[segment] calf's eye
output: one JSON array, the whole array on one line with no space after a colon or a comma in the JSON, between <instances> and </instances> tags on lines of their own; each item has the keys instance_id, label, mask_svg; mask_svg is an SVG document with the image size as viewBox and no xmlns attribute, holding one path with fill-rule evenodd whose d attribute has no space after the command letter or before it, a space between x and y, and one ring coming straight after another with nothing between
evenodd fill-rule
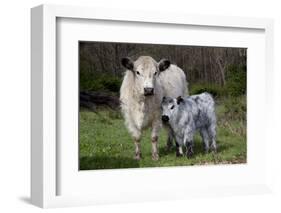
<instances>
[{"instance_id":1,"label":"calf's eye","mask_svg":"<svg viewBox=\"0 0 281 213\"><path fill-rule=\"evenodd\" d=\"M138 74L136 75L140 75L140 72L139 71L135 72Z\"/></svg>"},{"instance_id":2,"label":"calf's eye","mask_svg":"<svg viewBox=\"0 0 281 213\"><path fill-rule=\"evenodd\" d=\"M156 75L158 73L156 72L153 74Z\"/></svg>"},{"instance_id":3,"label":"calf's eye","mask_svg":"<svg viewBox=\"0 0 281 213\"><path fill-rule=\"evenodd\" d=\"M171 110L174 109L174 105L172 106L171 106L170 110L171 108Z\"/></svg>"}]
</instances>

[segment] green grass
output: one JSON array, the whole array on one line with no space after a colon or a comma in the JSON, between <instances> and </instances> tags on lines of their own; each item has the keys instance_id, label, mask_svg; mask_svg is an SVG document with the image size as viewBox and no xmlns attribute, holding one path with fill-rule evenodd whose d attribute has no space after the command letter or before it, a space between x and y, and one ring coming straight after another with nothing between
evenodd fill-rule
<instances>
[{"instance_id":1,"label":"green grass","mask_svg":"<svg viewBox=\"0 0 281 213\"><path fill-rule=\"evenodd\" d=\"M195 135L195 155L190 159L183 157L176 157L175 148L170 151L166 151L165 146L166 146L167 134L163 128L159 138L158 148L160 157L158 161L151 160L151 153L150 130L146 130L141 141L142 157L140 161L133 160L134 152L134 145L131 138L126 129L120 112L102 108L97 110L97 112L92 112L85 110L80 110L80 168L81 170L102 169L127 168L180 166L193 165L221 164L242 163L246 162L246 123L240 119L233 118L229 119L227 107L223 104L225 100L220 100L216 107L218 120L217 137L218 152L215 155L214 153L204 154L203 145L198 133Z\"/></svg>"}]
</instances>

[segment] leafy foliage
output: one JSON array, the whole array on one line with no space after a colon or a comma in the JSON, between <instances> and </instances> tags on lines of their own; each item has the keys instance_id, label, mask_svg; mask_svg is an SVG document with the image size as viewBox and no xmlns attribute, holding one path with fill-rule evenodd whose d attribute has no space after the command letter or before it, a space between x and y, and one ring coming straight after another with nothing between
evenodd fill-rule
<instances>
[{"instance_id":1,"label":"leafy foliage","mask_svg":"<svg viewBox=\"0 0 281 213\"><path fill-rule=\"evenodd\" d=\"M107 74L102 74L94 75L89 72L81 72L80 75L80 91L105 91L114 92L118 93L122 82L120 78Z\"/></svg>"},{"instance_id":2,"label":"leafy foliage","mask_svg":"<svg viewBox=\"0 0 281 213\"><path fill-rule=\"evenodd\" d=\"M239 120L246 121L246 96L241 96L237 97L233 97L226 99L222 100L224 101L225 109L225 115L230 119L234 119Z\"/></svg>"},{"instance_id":3,"label":"leafy foliage","mask_svg":"<svg viewBox=\"0 0 281 213\"><path fill-rule=\"evenodd\" d=\"M85 41L79 43L79 67L81 88L84 90L96 90L100 88L105 89L103 88L116 91L118 80L121 80L125 69L121 64L121 59L124 57L129 57L135 60L142 55L147 55L152 57L157 61L163 58L167 58L174 64L180 67L185 73L189 82L196 83L200 82L206 84L214 84L224 86L228 79L232 82L236 82L241 77L238 71L239 76L235 75L234 71L241 68L246 65L246 48L205 47L194 46L174 45L142 44L125 43L103 42L83 42ZM94 82L98 79L105 76L114 76L115 80L109 80L109 82ZM233 94L237 91L234 85L228 84Z\"/></svg>"},{"instance_id":4,"label":"leafy foliage","mask_svg":"<svg viewBox=\"0 0 281 213\"><path fill-rule=\"evenodd\" d=\"M214 84L199 84L201 83L197 84L191 85L190 91L190 95L199 94L204 92L208 92L208 93L212 94L213 97L218 98L216 97L221 97L225 95L226 95L227 91L222 87L220 85Z\"/></svg>"},{"instance_id":5,"label":"leafy foliage","mask_svg":"<svg viewBox=\"0 0 281 213\"><path fill-rule=\"evenodd\" d=\"M240 66L230 65L227 70L226 81L226 87L229 95L234 96L244 95L246 92L246 66Z\"/></svg>"},{"instance_id":6,"label":"leafy foliage","mask_svg":"<svg viewBox=\"0 0 281 213\"><path fill-rule=\"evenodd\" d=\"M227 70L226 81L226 85L224 86L219 85L221 84L200 83L196 83L192 85L191 86L190 90L190 94L198 94L204 92L208 92L214 96L216 98L218 98L228 96L233 97L244 96L246 93L246 67L244 66L240 66L230 65Z\"/></svg>"}]
</instances>

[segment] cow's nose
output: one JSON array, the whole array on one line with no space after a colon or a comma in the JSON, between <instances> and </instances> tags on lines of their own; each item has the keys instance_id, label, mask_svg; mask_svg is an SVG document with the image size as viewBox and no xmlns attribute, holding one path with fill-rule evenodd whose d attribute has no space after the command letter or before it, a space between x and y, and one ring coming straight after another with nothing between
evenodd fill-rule
<instances>
[{"instance_id":1,"label":"cow's nose","mask_svg":"<svg viewBox=\"0 0 281 213\"><path fill-rule=\"evenodd\" d=\"M162 115L162 121L164 122L168 122L169 121L169 117L166 115Z\"/></svg>"},{"instance_id":2,"label":"cow's nose","mask_svg":"<svg viewBox=\"0 0 281 213\"><path fill-rule=\"evenodd\" d=\"M155 94L154 93L154 88L150 88L146 87L145 89L144 87L144 95L146 96Z\"/></svg>"}]
</instances>

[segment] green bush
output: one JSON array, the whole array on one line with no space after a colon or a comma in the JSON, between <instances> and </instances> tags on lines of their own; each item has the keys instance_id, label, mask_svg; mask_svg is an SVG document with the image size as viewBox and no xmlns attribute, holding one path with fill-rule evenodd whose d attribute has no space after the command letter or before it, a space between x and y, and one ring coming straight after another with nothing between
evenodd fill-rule
<instances>
[{"instance_id":1,"label":"green bush","mask_svg":"<svg viewBox=\"0 0 281 213\"><path fill-rule=\"evenodd\" d=\"M217 84L199 83L198 83L191 85L190 91L190 95L197 94L204 92L208 92L214 96L215 97L223 97L225 96L236 97L247 94L246 93L246 77L247 75L246 70L246 66L231 65L227 67L226 76L226 82L225 86L221 86Z\"/></svg>"},{"instance_id":2,"label":"green bush","mask_svg":"<svg viewBox=\"0 0 281 213\"><path fill-rule=\"evenodd\" d=\"M218 85L214 84L192 84L190 90L190 95L201 94L199 93L207 92L213 95L213 97L221 97L225 95L226 95L226 90L222 87Z\"/></svg>"},{"instance_id":3,"label":"green bush","mask_svg":"<svg viewBox=\"0 0 281 213\"><path fill-rule=\"evenodd\" d=\"M115 77L111 77L107 76L105 78L101 79L101 82L100 82L102 85L104 90L110 91L113 92L119 92L121 84L121 80Z\"/></svg>"},{"instance_id":4,"label":"green bush","mask_svg":"<svg viewBox=\"0 0 281 213\"><path fill-rule=\"evenodd\" d=\"M230 96L237 96L244 95L246 92L246 67L244 66L240 66L232 65L228 67L226 75L226 87L227 91Z\"/></svg>"},{"instance_id":5,"label":"green bush","mask_svg":"<svg viewBox=\"0 0 281 213\"><path fill-rule=\"evenodd\" d=\"M242 95L243 96L236 97L232 97L224 99L223 102L225 106L225 114L228 118L233 119L241 120L246 121L246 108L247 110L246 96Z\"/></svg>"},{"instance_id":6,"label":"green bush","mask_svg":"<svg viewBox=\"0 0 281 213\"><path fill-rule=\"evenodd\" d=\"M120 88L122 80L109 74L93 74L89 72L82 72L81 70L80 75L80 90L91 91L102 91L119 92L119 91Z\"/></svg>"}]
</instances>

